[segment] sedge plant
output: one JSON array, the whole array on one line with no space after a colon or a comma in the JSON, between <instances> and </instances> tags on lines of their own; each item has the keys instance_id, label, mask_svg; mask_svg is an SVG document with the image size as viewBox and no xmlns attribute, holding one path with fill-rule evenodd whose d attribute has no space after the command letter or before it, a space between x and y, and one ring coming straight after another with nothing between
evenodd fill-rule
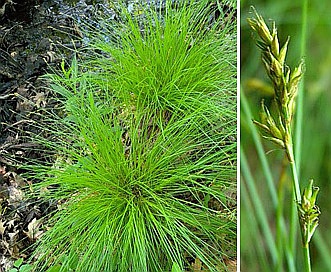
<instances>
[{"instance_id":1,"label":"sedge plant","mask_svg":"<svg viewBox=\"0 0 331 272\"><path fill-rule=\"evenodd\" d=\"M198 259L208 271L226 271L224 260L236 257L236 218L234 193L236 189L236 44L235 21L227 19L230 14L222 14L210 21L209 1L200 1L194 4L185 1L178 5L166 0L165 9L146 9L139 5L139 12L133 16L124 10L120 12L122 20L113 24L106 21L99 22L104 30L89 36L88 53L81 51L84 60L80 64L75 57L69 68L62 62L62 74L54 74L49 76L53 93L59 98L59 111L55 114L51 114L43 128L43 137L35 135L34 140L51 155L49 160L32 162L24 167L28 170L26 178L34 182L31 186L31 197L46 201L56 202L58 209L44 220L45 233L37 242L33 257L34 271L46 271L53 266L62 271L147 271L188 271L191 262Z\"/></svg>"},{"instance_id":2,"label":"sedge plant","mask_svg":"<svg viewBox=\"0 0 331 272\"><path fill-rule=\"evenodd\" d=\"M313 180L310 180L307 186L301 192L294 151L292 126L295 109L295 105L298 89L298 85L303 74L303 61L293 70L285 62L288 47L289 39L282 45L280 45L275 22L270 30L261 16L254 10L255 14L255 18L249 18L248 22L250 26L257 34L259 38L257 44L262 53L262 59L266 72L272 83L274 94L274 103L275 105L273 113L262 100L260 121L253 121L261 130L264 138L275 144L285 152L287 162L290 166L292 175L292 181L294 200L291 205L297 212L297 216L301 232L301 237L305 263L306 271L311 271L311 265L309 248L309 244L318 224L320 212L316 203L316 199L319 189L313 186ZM269 237L269 241L272 245L272 251L274 264L278 271L282 271L283 267L282 260L283 254L280 250L285 242L284 235L286 228L284 218L282 214L282 188L278 193L278 199L273 200L277 210L277 241L274 242L270 231L265 232L265 236ZM295 271L293 258L290 243L285 253L291 271ZM245 156L243 156L243 167L248 178L251 174L248 171L247 164ZM260 213L259 218L267 224L264 213ZM293 235L293 222L291 219L291 232ZM249 191L255 194L255 190L252 186ZM244 100L244 107L247 112L247 105ZM261 204L253 203L256 207Z\"/></svg>"}]
</instances>

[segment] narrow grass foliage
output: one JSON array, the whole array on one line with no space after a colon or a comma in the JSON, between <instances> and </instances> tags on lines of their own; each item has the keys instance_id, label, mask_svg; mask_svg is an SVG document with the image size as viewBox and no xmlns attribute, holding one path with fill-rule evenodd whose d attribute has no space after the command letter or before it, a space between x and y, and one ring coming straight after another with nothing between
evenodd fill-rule
<instances>
[{"instance_id":1,"label":"narrow grass foliage","mask_svg":"<svg viewBox=\"0 0 331 272\"><path fill-rule=\"evenodd\" d=\"M58 96L61 110L49 119L43 130L46 137L34 137L36 141L53 155L50 162L34 162L24 167L29 170L27 178L36 182L31 187L31 197L39 198L43 201L56 201L58 208L44 224L47 230L38 242L35 251L35 271L46 271L50 267L58 266L61 271L150 271L188 271L191 262L198 258L209 271L225 271L224 259L235 258L236 213L235 209L236 173L236 124L235 23L225 13L211 20L208 0L194 4L171 5L171 1L166 1L165 10L142 9L142 14L133 16L123 9L120 14L122 19L116 24L100 22L107 33L96 32L94 36L90 36L89 53L80 52L85 60L80 65L75 58L69 67L62 63L62 74L50 76L53 92Z\"/></svg>"},{"instance_id":2,"label":"narrow grass foliage","mask_svg":"<svg viewBox=\"0 0 331 272\"><path fill-rule=\"evenodd\" d=\"M236 25L230 19L234 16L233 11L229 14L222 13L217 20L211 16L212 9L207 1L198 1L190 4L187 0L172 7L170 1L166 1L166 11L162 13L153 7L140 17L133 18L125 14L126 22L112 25L106 25L104 33L96 32L91 28L93 49L98 49L104 54L108 54L109 58L103 58L102 71L98 70L99 79L102 84L106 81L112 88L115 96L120 102L125 104L134 102L138 107L151 108L156 111L173 110L177 111L198 108L205 103L202 99L207 94L229 95L222 91L227 91L229 87L234 88L234 77L236 69L236 53L232 45L236 43L235 29ZM99 67L100 59L92 59L89 68ZM109 42L104 42L105 37L112 37Z\"/></svg>"}]
</instances>

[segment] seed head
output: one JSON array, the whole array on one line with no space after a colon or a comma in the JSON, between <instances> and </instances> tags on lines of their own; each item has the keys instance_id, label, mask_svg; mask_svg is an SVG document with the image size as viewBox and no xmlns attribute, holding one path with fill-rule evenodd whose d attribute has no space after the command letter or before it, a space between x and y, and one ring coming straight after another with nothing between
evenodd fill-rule
<instances>
[{"instance_id":1,"label":"seed head","mask_svg":"<svg viewBox=\"0 0 331 272\"><path fill-rule=\"evenodd\" d=\"M298 203L298 208L300 216L301 225L304 243L304 246L308 246L309 243L314 232L318 225L320 212L319 208L316 204L316 200L318 192L319 192L319 188L313 186L313 180L310 180L307 186L303 190L301 203Z\"/></svg>"},{"instance_id":2,"label":"seed head","mask_svg":"<svg viewBox=\"0 0 331 272\"><path fill-rule=\"evenodd\" d=\"M289 37L282 46L280 45L277 30L275 23L272 24L272 28L270 31L264 20L253 7L255 18L249 18L248 22L251 27L257 34L259 38L256 43L261 50L262 60L266 71L272 83L274 90L275 100L277 108L277 118L273 118L266 107L262 104L262 111L264 118L259 122L253 122L264 130L266 138L284 147L288 146L289 142L291 138L290 131L295 108L295 100L297 93L298 85L303 73L303 61L291 72L290 67L286 65L285 61L286 57L289 40Z\"/></svg>"}]
</instances>

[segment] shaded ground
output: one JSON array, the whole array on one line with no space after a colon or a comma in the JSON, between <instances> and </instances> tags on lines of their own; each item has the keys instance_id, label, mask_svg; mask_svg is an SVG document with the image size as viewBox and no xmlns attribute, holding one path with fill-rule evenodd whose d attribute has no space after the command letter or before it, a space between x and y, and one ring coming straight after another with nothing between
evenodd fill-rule
<instances>
[{"instance_id":1,"label":"shaded ground","mask_svg":"<svg viewBox=\"0 0 331 272\"><path fill-rule=\"evenodd\" d=\"M71 60L72 49L80 46L82 37L78 26L73 21L83 17L97 20L97 16L109 11L106 0L97 1L87 0L74 1L56 0L34 0L20 1L0 0L0 272L5 271L12 266L13 260L19 258L28 259L30 252L29 247L42 233L39 219L45 216L57 207L56 203L33 203L27 202L22 191L23 186L29 185L20 177L20 173L14 166L18 163L12 159L15 158L18 162L22 159L31 158L42 155L26 137L29 132L37 133L32 123L38 122L44 110L54 106L48 91L46 81L41 76L58 67L63 59ZM199 260L195 260L192 266L198 266L194 271L199 271ZM235 267L235 262L229 265Z\"/></svg>"}]
</instances>

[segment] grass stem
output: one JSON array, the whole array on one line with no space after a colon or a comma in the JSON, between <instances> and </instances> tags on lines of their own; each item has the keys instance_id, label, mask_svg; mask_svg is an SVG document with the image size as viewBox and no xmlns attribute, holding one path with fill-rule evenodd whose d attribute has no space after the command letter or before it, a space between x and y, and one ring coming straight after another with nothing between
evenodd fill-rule
<instances>
[{"instance_id":1,"label":"grass stem","mask_svg":"<svg viewBox=\"0 0 331 272\"><path fill-rule=\"evenodd\" d=\"M293 187L295 194L295 198L297 203L301 203L301 198L299 182L298 174L295 161L294 158L293 150L292 145L287 147L288 153L292 156L293 160L290 161L290 166L293 178Z\"/></svg>"},{"instance_id":2,"label":"grass stem","mask_svg":"<svg viewBox=\"0 0 331 272\"><path fill-rule=\"evenodd\" d=\"M295 137L295 145L294 147L295 151L296 165L292 166L291 164L294 179L300 180L299 179L301 164L301 157L302 135L303 107L304 107L304 88L305 76L303 73L302 79L298 87L298 93L296 109ZM306 55L307 27L308 4L308 0L304 0L302 4L301 44L300 49L301 58ZM290 236L290 245L291 245L290 249L294 254L295 250L295 244L297 229L297 222L295 219L297 213L295 205L292 205L292 209L290 221L291 223L290 228L293 229L289 232L293 235ZM309 245L307 245L307 248L304 248L304 257L306 265L307 271L311 271L310 257L309 250ZM297 195L297 191L295 194Z\"/></svg>"},{"instance_id":3,"label":"grass stem","mask_svg":"<svg viewBox=\"0 0 331 272\"><path fill-rule=\"evenodd\" d=\"M305 262L306 272L310 272L312 271L311 268L310 253L309 248L309 244L307 244L303 247L304 251L304 258Z\"/></svg>"}]
</instances>

